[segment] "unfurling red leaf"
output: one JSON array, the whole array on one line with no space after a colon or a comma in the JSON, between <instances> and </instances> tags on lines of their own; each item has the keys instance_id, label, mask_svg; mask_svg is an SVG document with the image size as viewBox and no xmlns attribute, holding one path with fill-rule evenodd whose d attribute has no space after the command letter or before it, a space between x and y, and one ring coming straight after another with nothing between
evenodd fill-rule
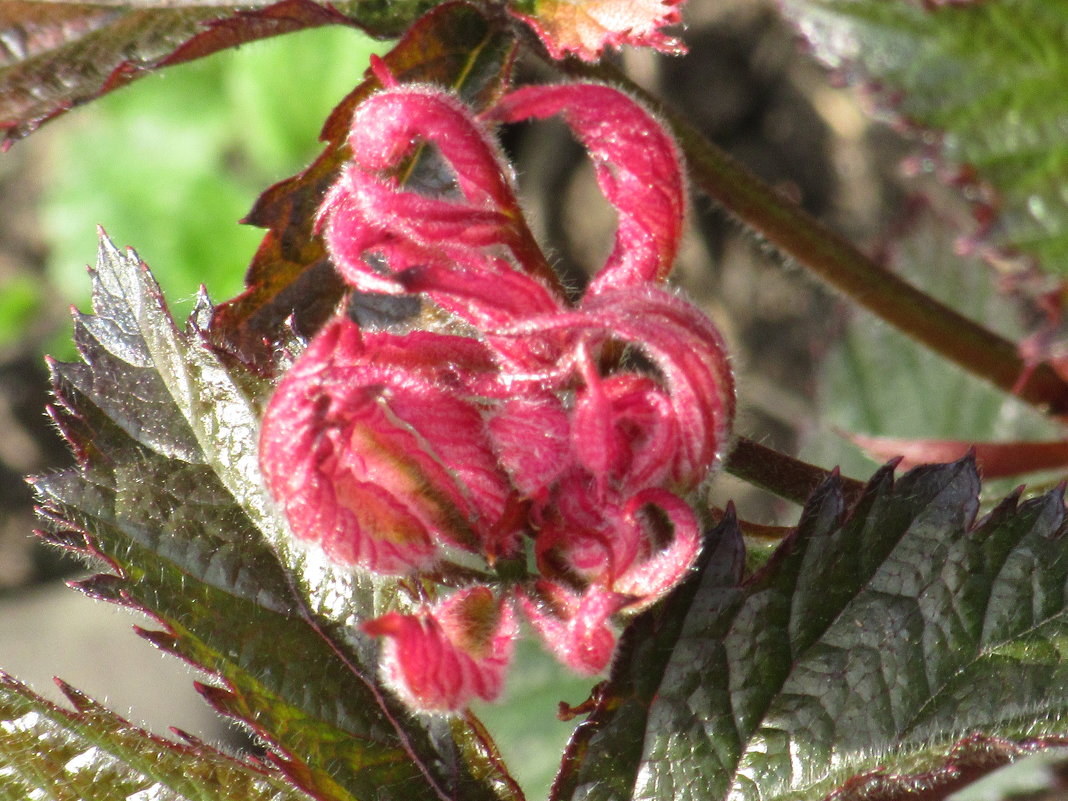
<instances>
[{"instance_id":1,"label":"unfurling red leaf","mask_svg":"<svg viewBox=\"0 0 1068 801\"><path fill-rule=\"evenodd\" d=\"M510 93L490 111L493 118L506 121L543 119L560 113L589 153L600 189L619 215L613 250L587 292L593 296L608 288L621 288L665 279L673 267L683 225L686 198L679 155L673 139L653 115L628 96L610 87L593 84L569 84L554 86L528 86Z\"/></svg>"},{"instance_id":2,"label":"unfurling red leaf","mask_svg":"<svg viewBox=\"0 0 1068 801\"><path fill-rule=\"evenodd\" d=\"M511 0L509 11L532 26L553 58L560 59L571 54L588 61L598 60L605 48L627 45L649 46L666 53L679 54L685 51L681 42L663 33L662 27L680 22L678 7L684 0Z\"/></svg>"},{"instance_id":3,"label":"unfurling red leaf","mask_svg":"<svg viewBox=\"0 0 1068 801\"><path fill-rule=\"evenodd\" d=\"M212 324L212 338L242 358L266 368L271 359L264 343L277 340L288 318L302 335L311 336L332 316L346 288L333 268L314 221L326 194L351 154L347 141L355 108L382 86L376 78L369 77L336 107L323 127L321 137L327 144L321 156L304 171L265 190L246 219L247 223L269 229L248 271L245 293L219 306ZM504 89L517 46L513 34L469 4L452 2L443 4L417 20L384 58L389 71L400 81L452 88L467 102L480 109L495 100Z\"/></svg>"},{"instance_id":4,"label":"unfurling red leaf","mask_svg":"<svg viewBox=\"0 0 1068 801\"><path fill-rule=\"evenodd\" d=\"M626 629L611 676L588 723L576 730L553 799L677 799L684 801L817 799L840 787L842 798L906 799L921 789L936 798L1027 751L1062 743L1068 724L1068 560L1064 499L1056 492L1022 502L1011 496L976 523L979 483L972 461L921 467L894 481L888 468L877 474L853 509L846 511L839 481L831 480L808 501L797 528L762 570L743 580L743 543L732 517L710 533L696 575Z\"/></svg>"},{"instance_id":5,"label":"unfurling red leaf","mask_svg":"<svg viewBox=\"0 0 1068 801\"><path fill-rule=\"evenodd\" d=\"M610 622L610 617L626 606L629 599L622 594L604 590L594 585L581 594L552 581L542 580L538 582L536 597L521 595L520 601L531 623L549 650L564 664L581 675L594 675L605 669L615 652L616 633Z\"/></svg>"},{"instance_id":6,"label":"unfurling red leaf","mask_svg":"<svg viewBox=\"0 0 1068 801\"><path fill-rule=\"evenodd\" d=\"M383 670L388 682L409 705L420 710L442 712L464 709L475 697L489 701L496 699L503 688L505 673L511 658L518 627L511 604L500 600L487 587L478 586L459 592L432 607L407 615L392 612L365 623L362 628L370 635L386 637Z\"/></svg>"},{"instance_id":7,"label":"unfurling red leaf","mask_svg":"<svg viewBox=\"0 0 1068 801\"><path fill-rule=\"evenodd\" d=\"M260 439L261 463L269 489L285 512L297 538L319 544L333 561L389 575L431 568L439 557L439 546L449 544L477 553L490 547L511 489L498 466L473 392L474 386L492 370L491 354L474 338L417 331L401 336L385 332L365 334L345 316L334 321L315 338L278 387L264 415Z\"/></svg>"}]
</instances>

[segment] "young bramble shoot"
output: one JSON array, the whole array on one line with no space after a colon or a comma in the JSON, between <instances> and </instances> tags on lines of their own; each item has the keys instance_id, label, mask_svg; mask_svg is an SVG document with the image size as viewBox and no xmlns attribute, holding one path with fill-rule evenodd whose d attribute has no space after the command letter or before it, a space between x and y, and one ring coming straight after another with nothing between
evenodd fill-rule
<instances>
[{"instance_id":1,"label":"young bramble shoot","mask_svg":"<svg viewBox=\"0 0 1068 801\"><path fill-rule=\"evenodd\" d=\"M278 33L325 25L356 26L396 42L326 119L322 153L304 170L264 191L244 221L267 230L240 295L216 308L203 290L184 325L174 319L147 265L101 233L90 311L74 313L75 364L52 361L53 417L78 464L32 479L44 538L101 571L71 584L84 593L148 615L142 638L202 671L195 686L212 708L256 737L257 752L233 757L175 729L176 741L141 730L60 681L70 706L61 708L0 671L0 798L247 799L258 801L521 801L542 786L551 801L939 801L1003 763L1068 741L1068 518L1062 489L993 501L984 479L1068 465L1058 420L1068 397L1059 342L1066 296L1061 286L1036 304L1018 275L1019 308L1043 310L1046 325L1017 344L966 318L897 275L931 281L928 262L884 268L710 143L686 119L599 58L624 44L679 54L680 0L284 0L250 10L224 1L198 10L182 2L44 11L34 3L5 3L0 101L8 140L143 73ZM923 345L986 379L999 409L1010 393L1038 408L1043 430L987 430L900 432L880 423L852 441L890 462L865 482L840 475L840 451L811 465L733 433L736 386L723 338L703 311L667 283L675 267L688 207L682 155L694 184L754 235ZM776 5L824 60L885 88L910 126L933 126L924 151L966 181L983 227L968 242L1000 256L1044 258L1068 241L1059 200L1066 159L1034 159L1062 139L1064 48L1039 47L1047 70L1034 71L1034 43L1062 43L1068 16L1043 0L886 3L880 0L784 0ZM537 169L520 146L509 164L500 127L553 117L568 125L617 221L607 256L580 293L557 274L521 206L516 175ZM927 405L937 393L922 364L889 345L874 360L850 345L849 385L829 391L852 408ZM801 506L796 523L761 526L739 520L732 503L706 509L702 488L719 468ZM738 315L742 360L754 326L743 304L723 303ZM829 121L839 112L815 96L807 76L801 96ZM552 711L583 722L550 732ZM912 385L906 393L891 380L890 358ZM533 83L512 86L520 56ZM954 234L939 216L939 243Z\"/></svg>"},{"instance_id":2,"label":"young bramble shoot","mask_svg":"<svg viewBox=\"0 0 1068 801\"><path fill-rule=\"evenodd\" d=\"M363 632L386 638L384 675L405 701L423 711L460 711L475 698L494 699L500 692L516 629L513 606L516 602L560 661L582 674L598 674L612 659L618 613L647 606L682 580L699 552L698 520L681 496L695 489L722 454L733 414L733 382L722 340L710 322L693 306L660 286L670 271L681 233L685 201L679 156L668 133L645 109L618 90L593 83L527 87L510 93L479 117L444 89L393 83L357 108L349 141L353 155L321 206L320 223L338 271L356 291L399 297L419 295L465 324L471 333L465 337L426 328L363 331L342 316L317 336L281 383L264 416L260 449L264 475L298 539L318 544L333 560L374 573L428 578L454 547L480 558L488 572L497 560L532 552L538 573L515 583L467 587L407 615L395 610L363 624ZM529 248L532 240L514 195L512 172L495 141L491 123L562 114L594 160L599 186L619 214L615 246L582 299L572 303L541 274L544 257ZM401 187L397 171L417 143L433 145L455 174L456 195L429 196ZM618 344L638 347L659 371L656 379L614 363L608 353Z\"/></svg>"}]
</instances>

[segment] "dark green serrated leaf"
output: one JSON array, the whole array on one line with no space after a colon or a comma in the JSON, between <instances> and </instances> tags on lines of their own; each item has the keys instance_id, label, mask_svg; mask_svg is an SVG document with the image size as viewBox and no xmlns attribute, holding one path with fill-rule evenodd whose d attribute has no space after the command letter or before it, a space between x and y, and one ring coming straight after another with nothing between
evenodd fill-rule
<instances>
[{"instance_id":1,"label":"dark green serrated leaf","mask_svg":"<svg viewBox=\"0 0 1068 801\"><path fill-rule=\"evenodd\" d=\"M1068 176L1068 146L1063 132L1068 106L1063 87L1068 77L1068 6L1045 0L999 0L925 10L919 3L878 0L780 0L787 17L793 19L821 59L855 79L873 84L906 122L942 133L939 156L954 179L965 181L983 224L992 211L998 217L984 239L996 248L1033 255L1044 269L1060 274L1068 273L1068 200L1062 190ZM972 169L994 189L994 197L983 197L970 174Z\"/></svg>"},{"instance_id":2,"label":"dark green serrated leaf","mask_svg":"<svg viewBox=\"0 0 1068 801\"><path fill-rule=\"evenodd\" d=\"M736 801L819 798L851 779L849 797L902 798L910 782L947 783L955 761L996 767L999 759L975 760L992 742L1002 762L1068 729L1068 546L1063 537L1065 505L1058 493L1020 503L1012 496L976 525L979 482L973 463L965 462L918 468L894 482L889 468L876 475L855 508L846 516L840 484L832 479L808 502L796 531L763 569L742 583L740 535L732 519L713 532L698 575L631 626L598 708L572 739L554 799L732 799ZM969 734L974 747L952 745Z\"/></svg>"},{"instance_id":3,"label":"dark green serrated leaf","mask_svg":"<svg viewBox=\"0 0 1068 801\"><path fill-rule=\"evenodd\" d=\"M276 2L220 3L201 0L146 0L129 3L78 3L17 1L0 4L0 130L7 144L33 131L45 121L158 68L195 59L257 39L326 24L355 24L378 36L398 36L407 24L441 0L344 0L330 4L301 0Z\"/></svg>"},{"instance_id":4,"label":"dark green serrated leaf","mask_svg":"<svg viewBox=\"0 0 1068 801\"><path fill-rule=\"evenodd\" d=\"M6 674L0 673L0 801L17 801L40 798L77 801L110 801L142 797L162 801L298 801L309 798L291 785L276 771L239 761L201 743L181 744L158 737L136 728L70 687L60 685L76 708L67 710L42 699Z\"/></svg>"},{"instance_id":5,"label":"dark green serrated leaf","mask_svg":"<svg viewBox=\"0 0 1068 801\"><path fill-rule=\"evenodd\" d=\"M174 326L150 273L134 252L121 253L103 237L93 281L94 315L79 315L79 344L85 366L55 365L56 420L77 451L81 469L42 477L34 481L47 531L56 543L101 556L116 573L81 582L86 593L147 611L165 630L145 634L153 642L217 676L221 683L203 690L218 710L244 721L277 749L276 762L296 785L318 799L495 799L508 794L507 774L479 762L492 746L469 741L473 734L461 726L454 739L446 724L418 722L378 686L376 645L355 632L353 623L376 609L386 590L330 565L317 551L297 549L264 489L257 467L258 412L271 387L239 366L226 364L209 349L202 327L213 311L202 297L185 331ZM181 450L162 444L173 430ZM86 533L88 542L70 536L70 529Z\"/></svg>"}]
</instances>

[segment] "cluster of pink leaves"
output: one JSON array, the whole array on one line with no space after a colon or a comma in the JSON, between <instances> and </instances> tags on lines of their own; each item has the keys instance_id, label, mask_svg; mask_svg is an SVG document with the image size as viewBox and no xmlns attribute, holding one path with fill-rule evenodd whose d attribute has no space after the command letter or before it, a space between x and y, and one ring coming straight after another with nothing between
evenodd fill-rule
<instances>
[{"instance_id":1,"label":"cluster of pink leaves","mask_svg":"<svg viewBox=\"0 0 1068 801\"><path fill-rule=\"evenodd\" d=\"M320 224L338 270L358 292L422 298L445 324L365 330L342 314L317 335L282 381L262 421L261 460L266 480L298 539L316 543L336 562L383 574L428 577L444 573L457 554L472 555L487 568L533 551L536 575L462 587L408 615L393 611L363 624L364 632L385 638L384 672L390 682L415 709L445 711L499 695L512 650L520 609L561 662L586 675L602 671L613 657L619 616L651 604L685 577L700 547L699 521L683 497L695 489L719 458L733 414L733 383L719 333L699 310L662 285L672 267L683 224L685 192L676 146L659 122L629 97L605 85L526 86L507 95L481 116L438 87L392 84L360 105L350 131L352 158L321 207ZM518 207L512 173L495 140L492 125L561 114L591 156L600 188L619 215L612 251L579 302L569 302L553 280ZM454 174L452 189L434 195L404 188L399 172L418 144L432 146ZM627 368L627 350L644 368Z\"/></svg>"}]
</instances>

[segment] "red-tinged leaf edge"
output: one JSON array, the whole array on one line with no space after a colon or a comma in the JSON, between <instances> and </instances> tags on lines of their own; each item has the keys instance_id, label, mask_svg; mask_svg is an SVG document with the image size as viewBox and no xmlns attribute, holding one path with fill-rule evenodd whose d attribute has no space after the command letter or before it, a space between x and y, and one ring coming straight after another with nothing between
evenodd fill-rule
<instances>
[{"instance_id":1,"label":"red-tinged leaf edge","mask_svg":"<svg viewBox=\"0 0 1068 801\"><path fill-rule=\"evenodd\" d=\"M208 684L198 681L193 681L194 688L215 711L224 716L233 718L247 725L248 721L243 719L238 708L236 695L231 691L222 687Z\"/></svg>"},{"instance_id":2,"label":"red-tinged leaf edge","mask_svg":"<svg viewBox=\"0 0 1068 801\"><path fill-rule=\"evenodd\" d=\"M265 8L238 12L232 16L210 21L205 26L205 30L179 46L168 56L154 66L159 68L195 60L248 42L305 29L334 24L362 27L340 12L332 5L322 5L311 0L282 0ZM363 28L370 36L375 33Z\"/></svg>"},{"instance_id":3,"label":"red-tinged leaf edge","mask_svg":"<svg viewBox=\"0 0 1068 801\"><path fill-rule=\"evenodd\" d=\"M959 440L917 439L869 436L858 434L844 434L874 460L881 461L900 457L899 469L906 470L925 463L950 462L972 454L984 479L1004 478L1048 470L1068 469L1068 440L1041 442L972 442Z\"/></svg>"},{"instance_id":4,"label":"red-tinged leaf edge","mask_svg":"<svg viewBox=\"0 0 1068 801\"><path fill-rule=\"evenodd\" d=\"M126 59L118 62L97 87L87 86L84 93L68 99L59 100L50 107L19 118L0 121L0 149L7 150L16 141L36 131L40 126L75 107L105 95L155 70L201 58L227 48L278 35L331 24L364 27L335 9L333 5L324 5L308 0L282 0L270 6L222 15L206 16L202 23L202 30L165 55L149 61Z\"/></svg>"},{"instance_id":5,"label":"red-tinged leaf edge","mask_svg":"<svg viewBox=\"0 0 1068 801\"><path fill-rule=\"evenodd\" d=\"M177 656L181 658L180 646L178 637L172 633L160 630L148 629L136 625L133 627L136 634L163 652Z\"/></svg>"},{"instance_id":6,"label":"red-tinged leaf edge","mask_svg":"<svg viewBox=\"0 0 1068 801\"><path fill-rule=\"evenodd\" d=\"M333 268L321 238L314 230L314 219L322 199L340 167L351 156L346 139L356 106L382 86L368 69L367 78L339 103L326 120L319 138L327 147L307 169L266 189L242 222L268 229L246 275L246 291L216 307L210 328L216 346L263 372L271 370L271 344L279 339L282 326L289 323L298 336L309 337L334 315L347 289ZM382 58L398 81L439 84L454 89L475 108L484 108L504 93L518 46L509 26L464 1L440 4L416 21L392 50Z\"/></svg>"},{"instance_id":7,"label":"red-tinged leaf edge","mask_svg":"<svg viewBox=\"0 0 1068 801\"><path fill-rule=\"evenodd\" d=\"M35 529L34 534L50 544L72 553L87 556L93 554L88 540L84 533L73 529L61 529L54 532L48 532Z\"/></svg>"},{"instance_id":8,"label":"red-tinged leaf edge","mask_svg":"<svg viewBox=\"0 0 1068 801\"><path fill-rule=\"evenodd\" d=\"M232 719L249 728L266 742L271 743L271 749L267 751L265 757L270 767L280 772L294 785L316 799L328 799L336 796L326 788L322 788L310 769L300 760L295 758L287 751L281 748L267 732L261 729L242 707L240 698L224 686L217 686L194 680L193 685L195 690L215 712L226 718Z\"/></svg>"},{"instance_id":9,"label":"red-tinged leaf edge","mask_svg":"<svg viewBox=\"0 0 1068 801\"><path fill-rule=\"evenodd\" d=\"M911 774L899 774L876 771L855 776L826 797L826 801L943 801L954 793L992 772L1032 753L1052 747L1068 746L1068 737L1044 737L1021 741L1017 741L977 734L962 739L953 746L944 765L929 771Z\"/></svg>"},{"instance_id":10,"label":"red-tinged leaf edge","mask_svg":"<svg viewBox=\"0 0 1068 801\"><path fill-rule=\"evenodd\" d=\"M98 573L84 579L68 581L67 586L95 600L100 600L122 606L139 609L141 608L130 601L124 590L126 580L119 576L106 573Z\"/></svg>"},{"instance_id":11,"label":"red-tinged leaf edge","mask_svg":"<svg viewBox=\"0 0 1068 801\"><path fill-rule=\"evenodd\" d=\"M904 487L935 475L942 477L936 486L944 488L962 478L978 493L979 483L973 458L967 457L949 465L925 465L896 480L891 463L874 474L856 508L847 509L840 479L831 476L809 500L801 521L758 572L744 575L744 548L733 508L728 507L718 525L706 535L706 546L692 577L667 596L661 605L642 613L624 632L609 681L579 711L590 716L578 726L567 747L561 769L550 795L551 800L629 797L631 769L647 756L648 741L623 731L632 717L652 722L647 707L663 697L659 663L668 642L675 642L684 625L682 619L695 610L711 615L713 607L731 611L747 592L756 598L769 589L765 581L797 559L797 547L805 548L802 529L825 519L839 532L870 504L892 492L910 492ZM1068 737L1059 733L1010 739L973 732L911 764L926 766L913 772L894 773L882 767L853 776L823 796L828 801L942 801L954 792L1018 758L1043 749L1068 745ZM978 503L971 506L958 521L966 533L1016 512L1022 492L1011 493L989 515L977 517ZM588 767L593 757L623 776L619 785L602 785L610 773ZM1063 492L1026 502L1032 507L1064 503ZM699 582L715 590L695 606ZM662 704L655 722L661 727L672 725ZM1050 535L1062 536L1061 522L1046 520ZM643 777L644 788L658 787L656 771ZM714 639L720 636L719 622L709 622L714 628L703 632ZM670 754L657 750L656 763L670 761ZM703 797L691 787L685 795L689 798ZM678 742L684 751L690 747L685 737ZM726 708L718 700L713 708L721 711ZM731 745L719 757L726 760ZM705 687L713 694L722 687ZM662 777L669 787L672 777Z\"/></svg>"},{"instance_id":12,"label":"red-tinged leaf edge","mask_svg":"<svg viewBox=\"0 0 1068 801\"><path fill-rule=\"evenodd\" d=\"M206 757L216 760L222 760L266 778L271 776L278 777L279 771L273 766L253 758L236 757L219 750L198 738L188 737L186 742L180 742L162 737L138 727L59 677L54 677L53 681L69 702L72 708L65 708L39 696L27 686L5 671L0 670L0 689L32 701L35 706L45 709L47 713L76 725L90 725L94 723L122 728L159 748L182 755L194 760ZM57 790L62 789L58 784L51 788ZM49 797L69 797L65 795L54 796Z\"/></svg>"}]
</instances>

